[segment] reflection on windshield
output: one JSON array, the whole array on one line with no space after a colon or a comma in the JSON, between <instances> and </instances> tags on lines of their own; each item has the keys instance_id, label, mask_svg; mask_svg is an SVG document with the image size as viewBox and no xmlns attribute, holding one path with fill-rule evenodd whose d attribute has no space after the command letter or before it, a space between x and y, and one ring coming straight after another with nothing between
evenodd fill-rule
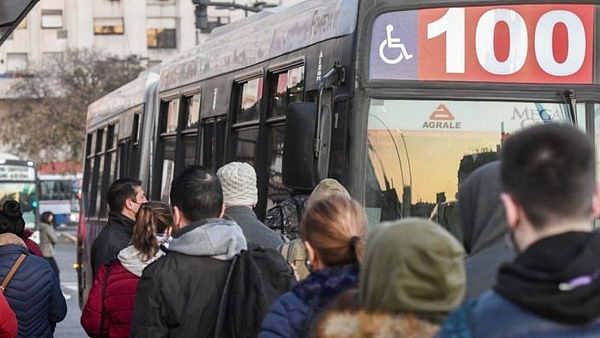
<instances>
[{"instance_id":1,"label":"reflection on windshield","mask_svg":"<svg viewBox=\"0 0 600 338\"><path fill-rule=\"evenodd\" d=\"M503 140L516 131L533 124L569 121L568 108L564 103L435 101L387 100L372 100L369 108L367 148L368 152L366 204L370 222L410 216L430 217L435 205L456 199L460 183L476 168L497 158ZM454 220L457 218L440 215L440 219Z\"/></svg>"},{"instance_id":2,"label":"reflection on windshield","mask_svg":"<svg viewBox=\"0 0 600 338\"><path fill-rule=\"evenodd\" d=\"M33 204L36 200L36 187L35 182L0 182L0 207L6 200L15 200L20 203L26 225L26 227L34 227L36 218L34 206Z\"/></svg>"}]
</instances>

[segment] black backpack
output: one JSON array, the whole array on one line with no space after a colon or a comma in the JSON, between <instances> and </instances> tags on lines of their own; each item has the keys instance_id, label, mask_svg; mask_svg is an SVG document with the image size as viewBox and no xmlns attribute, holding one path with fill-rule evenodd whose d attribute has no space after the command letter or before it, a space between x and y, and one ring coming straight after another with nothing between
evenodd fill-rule
<instances>
[{"instance_id":1,"label":"black backpack","mask_svg":"<svg viewBox=\"0 0 600 338\"><path fill-rule=\"evenodd\" d=\"M222 293L216 327L215 337L229 337L233 338L248 337L254 337L258 335L261 324L272 304L280 295L292 289L296 282L293 272L287 262L277 250L259 247L249 244L249 249L243 251L235 256L229 269L227 280Z\"/></svg>"}]
</instances>

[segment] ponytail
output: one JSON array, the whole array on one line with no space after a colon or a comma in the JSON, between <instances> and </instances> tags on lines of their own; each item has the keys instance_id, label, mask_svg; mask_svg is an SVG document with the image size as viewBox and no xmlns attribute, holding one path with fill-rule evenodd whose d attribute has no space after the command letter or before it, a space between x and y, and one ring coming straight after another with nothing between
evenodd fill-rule
<instances>
[{"instance_id":1,"label":"ponytail","mask_svg":"<svg viewBox=\"0 0 600 338\"><path fill-rule=\"evenodd\" d=\"M157 232L162 232L172 224L172 216L170 207L166 204L161 202L146 202L141 205L137 215L133 233L132 241L133 247L140 251L142 261L147 261L156 255L159 249L159 242L156 236Z\"/></svg>"}]
</instances>

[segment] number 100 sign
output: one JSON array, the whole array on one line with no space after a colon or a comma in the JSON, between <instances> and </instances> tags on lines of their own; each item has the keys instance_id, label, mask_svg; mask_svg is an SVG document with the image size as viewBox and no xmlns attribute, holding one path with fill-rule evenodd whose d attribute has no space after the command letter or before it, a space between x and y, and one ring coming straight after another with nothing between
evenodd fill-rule
<instances>
[{"instance_id":1,"label":"number 100 sign","mask_svg":"<svg viewBox=\"0 0 600 338\"><path fill-rule=\"evenodd\" d=\"M592 83L594 5L520 5L430 9L385 13L374 20L370 53L369 75L372 79L466 81L536 83Z\"/></svg>"}]
</instances>

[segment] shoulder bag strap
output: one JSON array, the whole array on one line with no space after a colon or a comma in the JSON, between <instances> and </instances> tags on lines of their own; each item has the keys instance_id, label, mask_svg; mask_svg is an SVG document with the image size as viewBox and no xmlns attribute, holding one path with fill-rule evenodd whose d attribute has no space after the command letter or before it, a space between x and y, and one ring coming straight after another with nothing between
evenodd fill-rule
<instances>
[{"instance_id":1,"label":"shoulder bag strap","mask_svg":"<svg viewBox=\"0 0 600 338\"><path fill-rule=\"evenodd\" d=\"M223 289L219 304L218 314L216 322L215 331L215 338L221 338L222 329L229 293L230 286L234 268L238 258L238 255L235 255L230 265L227 275L225 285Z\"/></svg>"},{"instance_id":2,"label":"shoulder bag strap","mask_svg":"<svg viewBox=\"0 0 600 338\"><path fill-rule=\"evenodd\" d=\"M9 272L0 286L0 289L3 294L6 287L19 267L22 263L26 257L26 254L22 253L20 255L15 262Z\"/></svg>"},{"instance_id":3,"label":"shoulder bag strap","mask_svg":"<svg viewBox=\"0 0 600 338\"><path fill-rule=\"evenodd\" d=\"M104 335L104 326L106 313L105 302L105 295L107 284L109 274L114 261L111 261L107 263L103 280L102 288L101 293L102 302L101 319L99 331L100 336L103 337ZM105 336L108 337L108 334Z\"/></svg>"}]
</instances>

